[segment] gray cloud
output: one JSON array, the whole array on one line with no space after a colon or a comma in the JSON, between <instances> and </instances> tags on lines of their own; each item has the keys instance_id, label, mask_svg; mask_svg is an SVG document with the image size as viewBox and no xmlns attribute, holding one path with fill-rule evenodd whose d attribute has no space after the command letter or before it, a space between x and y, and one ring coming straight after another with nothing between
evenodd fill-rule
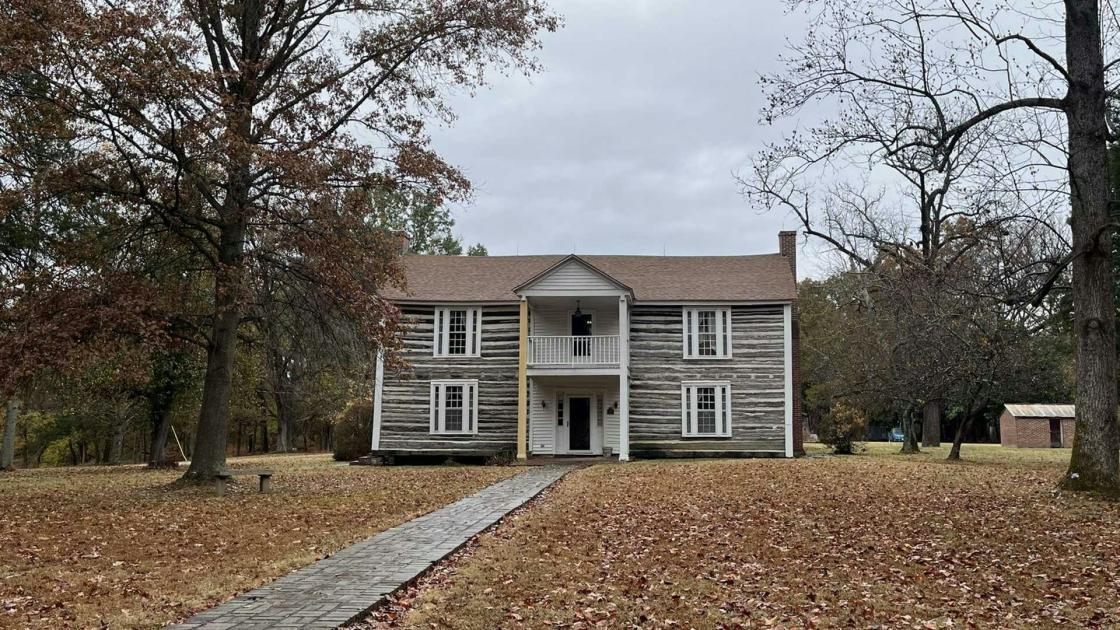
<instances>
[{"instance_id":1,"label":"gray cloud","mask_svg":"<svg viewBox=\"0 0 1120 630\"><path fill-rule=\"evenodd\" d=\"M528 79L520 76L494 78L492 85L475 96L452 99L458 119L453 126L432 130L435 149L462 169L476 186L473 202L456 210L459 229L466 240L484 242L493 254L533 253L736 254L777 251L776 231L796 226L791 216L757 213L738 194L732 176L765 141L776 139L778 131L756 122L763 102L757 75L774 69L787 35L804 29L798 16L784 16L781 2L754 0L569 0L553 3L566 20L564 29L546 37L540 57L546 69Z\"/></svg>"}]
</instances>

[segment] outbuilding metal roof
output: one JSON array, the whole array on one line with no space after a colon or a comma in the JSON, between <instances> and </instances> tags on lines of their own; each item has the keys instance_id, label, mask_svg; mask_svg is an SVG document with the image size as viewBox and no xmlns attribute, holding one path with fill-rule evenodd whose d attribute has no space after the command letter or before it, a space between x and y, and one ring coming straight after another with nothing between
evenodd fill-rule
<instances>
[{"instance_id":1,"label":"outbuilding metal roof","mask_svg":"<svg viewBox=\"0 0 1120 630\"><path fill-rule=\"evenodd\" d=\"M1071 418L1075 417L1075 405L1055 404L1006 404L1005 407L1013 416L1022 417L1063 418Z\"/></svg>"}]
</instances>

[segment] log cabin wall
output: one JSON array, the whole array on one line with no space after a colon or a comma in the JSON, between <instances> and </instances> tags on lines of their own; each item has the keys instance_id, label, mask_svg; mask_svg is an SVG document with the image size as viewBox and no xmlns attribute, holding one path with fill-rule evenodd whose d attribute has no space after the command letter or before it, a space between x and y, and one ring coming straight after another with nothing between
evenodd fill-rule
<instances>
[{"instance_id":1,"label":"log cabin wall","mask_svg":"<svg viewBox=\"0 0 1120 630\"><path fill-rule=\"evenodd\" d=\"M634 456L725 454L785 455L784 323L782 306L732 306L732 357L724 359L684 359L682 306L646 306L635 304L631 313L630 392L630 430L631 452ZM681 384L688 381L728 381L731 388L731 438L682 438Z\"/></svg>"},{"instance_id":2,"label":"log cabin wall","mask_svg":"<svg viewBox=\"0 0 1120 630\"><path fill-rule=\"evenodd\" d=\"M515 305L480 306L482 320L480 356L433 357L433 340L434 306L402 306L402 316L410 322L402 338L403 356L411 368L398 374L386 373L383 390L380 444L380 452L390 451L477 454L516 450L519 308ZM478 400L477 435L433 435L430 431L430 381L446 379L473 379L478 381Z\"/></svg>"}]
</instances>

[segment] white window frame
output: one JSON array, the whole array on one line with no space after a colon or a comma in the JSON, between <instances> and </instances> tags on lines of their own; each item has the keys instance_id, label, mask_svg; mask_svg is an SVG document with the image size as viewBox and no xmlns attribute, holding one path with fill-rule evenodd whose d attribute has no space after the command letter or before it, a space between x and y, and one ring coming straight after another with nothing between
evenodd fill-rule
<instances>
[{"instance_id":1,"label":"white window frame","mask_svg":"<svg viewBox=\"0 0 1120 630\"><path fill-rule=\"evenodd\" d=\"M682 307L682 338L683 356L687 359L726 359L732 357L732 310L727 307L713 307ZM716 355L699 355L699 316L700 312L715 312Z\"/></svg>"},{"instance_id":2,"label":"white window frame","mask_svg":"<svg viewBox=\"0 0 1120 630\"><path fill-rule=\"evenodd\" d=\"M459 379L457 380L441 380L431 381L430 388L430 435L476 435L478 431L478 379ZM447 430L445 425L446 419L446 386L463 386L464 406L463 430Z\"/></svg>"},{"instance_id":3,"label":"white window frame","mask_svg":"<svg viewBox=\"0 0 1120 630\"><path fill-rule=\"evenodd\" d=\"M686 381L681 384L681 417L682 437L689 437L728 438L732 436L732 389L729 381ZM714 388L716 392L715 402L716 422L716 431L710 433L698 431L697 422L697 392L698 388Z\"/></svg>"},{"instance_id":4,"label":"white window frame","mask_svg":"<svg viewBox=\"0 0 1120 630\"><path fill-rule=\"evenodd\" d=\"M482 331L482 310L477 307L457 306L435 307L433 317L433 357L480 357ZM452 311L465 311L466 337L465 352L452 354L448 352L450 337L450 315Z\"/></svg>"}]
</instances>

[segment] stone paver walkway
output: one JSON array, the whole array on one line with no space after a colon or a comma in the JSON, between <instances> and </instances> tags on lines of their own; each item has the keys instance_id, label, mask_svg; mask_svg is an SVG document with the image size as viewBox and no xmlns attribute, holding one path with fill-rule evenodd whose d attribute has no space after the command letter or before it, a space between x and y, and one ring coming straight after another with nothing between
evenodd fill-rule
<instances>
[{"instance_id":1,"label":"stone paver walkway","mask_svg":"<svg viewBox=\"0 0 1120 630\"><path fill-rule=\"evenodd\" d=\"M273 628L329 629L361 617L393 591L413 579L513 510L519 507L576 467L569 465L550 465L527 468L524 472L490 486L472 495L341 550L335 554L195 616L172 629L243 630Z\"/></svg>"}]
</instances>

